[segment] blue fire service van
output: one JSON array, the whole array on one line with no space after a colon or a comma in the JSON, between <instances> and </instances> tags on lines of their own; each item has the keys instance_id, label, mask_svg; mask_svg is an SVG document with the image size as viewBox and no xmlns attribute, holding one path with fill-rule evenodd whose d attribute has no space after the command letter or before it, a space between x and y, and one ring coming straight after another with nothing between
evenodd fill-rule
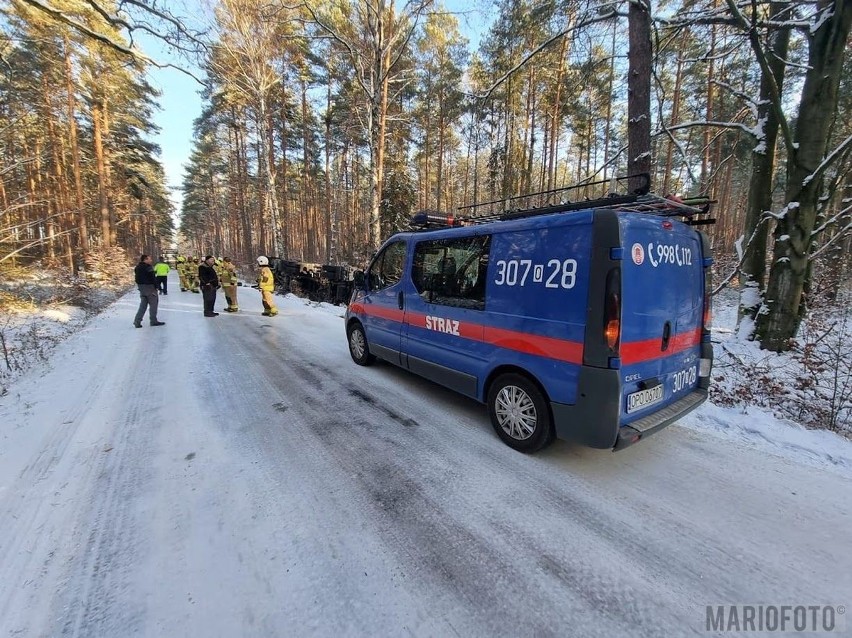
<instances>
[{"instance_id":1,"label":"blue fire service van","mask_svg":"<svg viewBox=\"0 0 852 638\"><path fill-rule=\"evenodd\" d=\"M437 214L414 216L425 229L394 235L383 244L364 273L358 272L345 323L350 352L355 363L366 366L378 357L487 404L493 427L504 443L525 453L542 449L557 436L597 448L620 449L656 432L698 406L707 397L712 361L709 327L710 248L706 237L693 227L715 221L704 217L709 207L655 196L642 189L632 195L610 196L590 201L550 204L457 219L444 215L441 228L434 230Z\"/></svg>"}]
</instances>

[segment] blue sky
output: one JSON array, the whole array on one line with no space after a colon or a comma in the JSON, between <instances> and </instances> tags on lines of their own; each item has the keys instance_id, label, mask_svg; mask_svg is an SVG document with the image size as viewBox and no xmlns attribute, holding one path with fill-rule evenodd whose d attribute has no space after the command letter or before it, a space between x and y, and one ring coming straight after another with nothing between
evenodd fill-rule
<instances>
[{"instance_id":1,"label":"blue sky","mask_svg":"<svg viewBox=\"0 0 852 638\"><path fill-rule=\"evenodd\" d=\"M192 130L193 120L199 116L201 111L201 99L198 92L202 87L193 79L179 70L170 69L153 69L150 75L150 83L161 92L160 102L161 110L155 113L154 122L161 129L156 141L162 149L161 158L169 186L174 190L180 185L183 175L183 166L191 153ZM172 190L172 200L178 209L182 198L180 193Z\"/></svg>"}]
</instances>

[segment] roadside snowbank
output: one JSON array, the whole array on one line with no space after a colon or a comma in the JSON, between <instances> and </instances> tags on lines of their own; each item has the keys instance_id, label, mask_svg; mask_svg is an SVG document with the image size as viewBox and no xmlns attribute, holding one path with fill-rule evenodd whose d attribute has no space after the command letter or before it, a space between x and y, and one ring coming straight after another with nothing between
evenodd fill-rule
<instances>
[{"instance_id":1,"label":"roadside snowbank","mask_svg":"<svg viewBox=\"0 0 852 638\"><path fill-rule=\"evenodd\" d=\"M0 395L4 395L11 381L40 363L47 363L55 346L71 334L76 332L92 318L105 309L128 290L129 284L127 279L112 278L111 284L93 277L91 283L82 277L76 277L64 271L55 271L35 265L29 268L5 268L0 279Z\"/></svg>"},{"instance_id":2,"label":"roadside snowbank","mask_svg":"<svg viewBox=\"0 0 852 638\"><path fill-rule=\"evenodd\" d=\"M830 431L808 429L796 423L779 419L766 410L754 406L736 407L724 407L708 402L677 424L698 432L706 433L751 447L761 451L816 467L830 469L852 478L852 441Z\"/></svg>"},{"instance_id":3,"label":"roadside snowbank","mask_svg":"<svg viewBox=\"0 0 852 638\"><path fill-rule=\"evenodd\" d=\"M852 439L852 312L843 302L814 311L803 322L789 352L777 353L761 349L758 342L749 340L750 331L746 325L737 326L738 290L726 289L714 299L712 337L714 348L714 362L710 398L717 405L745 410L756 407L780 420L801 424L809 429L833 431Z\"/></svg>"}]
</instances>

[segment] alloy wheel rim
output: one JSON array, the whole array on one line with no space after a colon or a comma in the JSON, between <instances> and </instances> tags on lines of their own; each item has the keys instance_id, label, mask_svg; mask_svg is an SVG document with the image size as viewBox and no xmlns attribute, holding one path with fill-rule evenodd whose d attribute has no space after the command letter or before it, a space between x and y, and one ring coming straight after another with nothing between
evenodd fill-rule
<instances>
[{"instance_id":1,"label":"alloy wheel rim","mask_svg":"<svg viewBox=\"0 0 852 638\"><path fill-rule=\"evenodd\" d=\"M365 350L364 338L360 330L356 329L352 331L350 338L350 347L353 354L358 359L362 358Z\"/></svg>"},{"instance_id":2,"label":"alloy wheel rim","mask_svg":"<svg viewBox=\"0 0 852 638\"><path fill-rule=\"evenodd\" d=\"M526 440L535 432L537 421L537 412L532 399L521 387L510 385L502 388L497 395L495 403L495 410L498 423L506 434L516 440Z\"/></svg>"}]
</instances>

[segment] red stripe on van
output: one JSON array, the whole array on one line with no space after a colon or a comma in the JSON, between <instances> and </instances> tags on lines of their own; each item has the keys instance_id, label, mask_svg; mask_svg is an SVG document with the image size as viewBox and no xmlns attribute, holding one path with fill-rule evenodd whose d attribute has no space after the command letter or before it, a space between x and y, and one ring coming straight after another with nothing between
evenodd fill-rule
<instances>
[{"instance_id":1,"label":"red stripe on van","mask_svg":"<svg viewBox=\"0 0 852 638\"><path fill-rule=\"evenodd\" d=\"M583 343L575 342L532 334L484 326L483 341L494 345L529 354L560 360L579 365L583 363Z\"/></svg>"},{"instance_id":2,"label":"red stripe on van","mask_svg":"<svg viewBox=\"0 0 852 638\"><path fill-rule=\"evenodd\" d=\"M641 341L622 343L620 350L622 363L627 365L670 356L700 344L701 340L701 327L697 329L672 336L669 342L669 346L665 351L661 350L662 338L655 338Z\"/></svg>"},{"instance_id":3,"label":"red stripe on van","mask_svg":"<svg viewBox=\"0 0 852 638\"><path fill-rule=\"evenodd\" d=\"M467 321L460 320L458 328L460 337L497 346L519 352L582 365L583 355L583 343L576 342L527 333L497 328ZM403 311L392 308L361 304L350 304L350 310L355 313L365 314L402 322ZM426 315L419 313L408 313L406 323L421 328L426 326Z\"/></svg>"},{"instance_id":4,"label":"red stripe on van","mask_svg":"<svg viewBox=\"0 0 852 638\"><path fill-rule=\"evenodd\" d=\"M404 314L402 310L390 307L378 305L367 305L358 303L356 304L351 304L350 309L355 313L364 314L402 323Z\"/></svg>"}]
</instances>

